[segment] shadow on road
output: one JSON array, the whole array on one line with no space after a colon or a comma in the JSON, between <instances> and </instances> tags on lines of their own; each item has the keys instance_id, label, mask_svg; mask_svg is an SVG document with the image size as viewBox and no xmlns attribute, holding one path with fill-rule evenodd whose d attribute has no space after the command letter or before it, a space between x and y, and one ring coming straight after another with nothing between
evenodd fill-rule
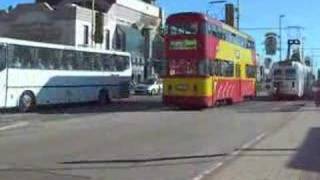
<instances>
[{"instance_id":1,"label":"shadow on road","mask_svg":"<svg viewBox=\"0 0 320 180\"><path fill-rule=\"evenodd\" d=\"M133 97L133 98L122 100L116 100L110 104L106 105L101 105L96 102L84 103L66 104L62 104L46 106L41 106L36 109L34 113L47 115L54 114L52 115L59 114L80 114L103 113L127 112L144 112L148 111L155 112L174 110L175 109L165 107L162 102L160 97ZM18 113L18 109L2 109L0 113L5 114L14 114Z\"/></svg>"},{"instance_id":2,"label":"shadow on road","mask_svg":"<svg viewBox=\"0 0 320 180\"><path fill-rule=\"evenodd\" d=\"M208 163L212 164L214 162L219 158L227 156L227 154L213 154L211 155L187 156L171 157L167 157L147 159L133 159L105 160L81 161L63 162L59 163L56 167L29 168L12 168L0 169L0 174L3 172L14 172L18 173L27 172L44 172L63 171L84 170L97 170L120 169L124 169L124 170L136 168L153 167L158 167L181 166L186 165L193 164L191 165L200 164L204 164Z\"/></svg>"},{"instance_id":3,"label":"shadow on road","mask_svg":"<svg viewBox=\"0 0 320 180\"><path fill-rule=\"evenodd\" d=\"M287 165L288 169L289 168L300 170L309 171L313 172L320 173L320 128L312 128L308 133L297 153L296 153Z\"/></svg>"},{"instance_id":4,"label":"shadow on road","mask_svg":"<svg viewBox=\"0 0 320 180\"><path fill-rule=\"evenodd\" d=\"M225 153L223 153L221 154L204 155L186 156L166 157L157 158L139 159L127 159L109 160L86 160L78 161L62 162L59 164L109 164L114 163L112 164L123 163L148 163L152 162L171 161L183 160L198 159L205 159L210 158L223 157L229 155Z\"/></svg>"},{"instance_id":5,"label":"shadow on road","mask_svg":"<svg viewBox=\"0 0 320 180\"><path fill-rule=\"evenodd\" d=\"M237 111L240 113L285 113L296 112L300 110L301 108L305 106L305 103L294 103L294 102L291 104L277 104L271 103L273 104L268 104L256 106L252 106L241 108Z\"/></svg>"}]
</instances>

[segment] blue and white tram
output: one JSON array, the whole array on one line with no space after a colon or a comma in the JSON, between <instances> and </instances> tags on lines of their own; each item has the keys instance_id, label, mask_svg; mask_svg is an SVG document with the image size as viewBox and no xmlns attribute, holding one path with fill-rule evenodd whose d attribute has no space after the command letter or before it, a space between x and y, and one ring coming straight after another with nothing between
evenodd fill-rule
<instances>
[{"instance_id":1,"label":"blue and white tram","mask_svg":"<svg viewBox=\"0 0 320 180\"><path fill-rule=\"evenodd\" d=\"M285 61L279 62L274 64L271 72L272 74L272 82L273 86L272 93L275 98L281 98L294 97L301 98L304 96L312 96L312 86L314 78L311 67L308 66L303 63L296 61Z\"/></svg>"}]
</instances>

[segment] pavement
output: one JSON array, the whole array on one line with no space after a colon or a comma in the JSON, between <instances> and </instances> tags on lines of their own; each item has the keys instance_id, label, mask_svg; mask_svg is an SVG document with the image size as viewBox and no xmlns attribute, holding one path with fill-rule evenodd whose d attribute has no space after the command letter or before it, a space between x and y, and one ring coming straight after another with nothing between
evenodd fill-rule
<instances>
[{"instance_id":1,"label":"pavement","mask_svg":"<svg viewBox=\"0 0 320 180\"><path fill-rule=\"evenodd\" d=\"M258 143L251 147L247 147L239 150L236 156L233 157L229 162L226 160L218 167L205 179L212 180L285 180L320 180L320 174L320 109L314 107L314 106L311 102L304 107L300 109L298 114L289 122L285 124L280 128L266 133L264 138L260 139Z\"/></svg>"}]
</instances>

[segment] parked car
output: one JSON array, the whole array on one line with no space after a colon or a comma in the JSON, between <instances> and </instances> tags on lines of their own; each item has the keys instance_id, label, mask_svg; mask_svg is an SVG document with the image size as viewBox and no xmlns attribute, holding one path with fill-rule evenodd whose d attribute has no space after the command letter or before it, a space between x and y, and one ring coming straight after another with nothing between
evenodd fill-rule
<instances>
[{"instance_id":1,"label":"parked car","mask_svg":"<svg viewBox=\"0 0 320 180\"><path fill-rule=\"evenodd\" d=\"M154 95L158 95L162 93L163 85L161 80L157 79L150 79L142 83L137 85L135 89L135 94L144 95L149 95L153 96Z\"/></svg>"}]
</instances>

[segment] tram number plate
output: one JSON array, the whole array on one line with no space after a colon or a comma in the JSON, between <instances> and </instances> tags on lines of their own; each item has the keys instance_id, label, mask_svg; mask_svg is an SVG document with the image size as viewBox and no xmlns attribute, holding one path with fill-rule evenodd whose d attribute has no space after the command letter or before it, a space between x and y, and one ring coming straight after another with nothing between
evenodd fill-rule
<instances>
[{"instance_id":1,"label":"tram number plate","mask_svg":"<svg viewBox=\"0 0 320 180\"><path fill-rule=\"evenodd\" d=\"M189 86L186 84L179 84L175 86L175 89L179 91L185 91L189 89Z\"/></svg>"}]
</instances>

